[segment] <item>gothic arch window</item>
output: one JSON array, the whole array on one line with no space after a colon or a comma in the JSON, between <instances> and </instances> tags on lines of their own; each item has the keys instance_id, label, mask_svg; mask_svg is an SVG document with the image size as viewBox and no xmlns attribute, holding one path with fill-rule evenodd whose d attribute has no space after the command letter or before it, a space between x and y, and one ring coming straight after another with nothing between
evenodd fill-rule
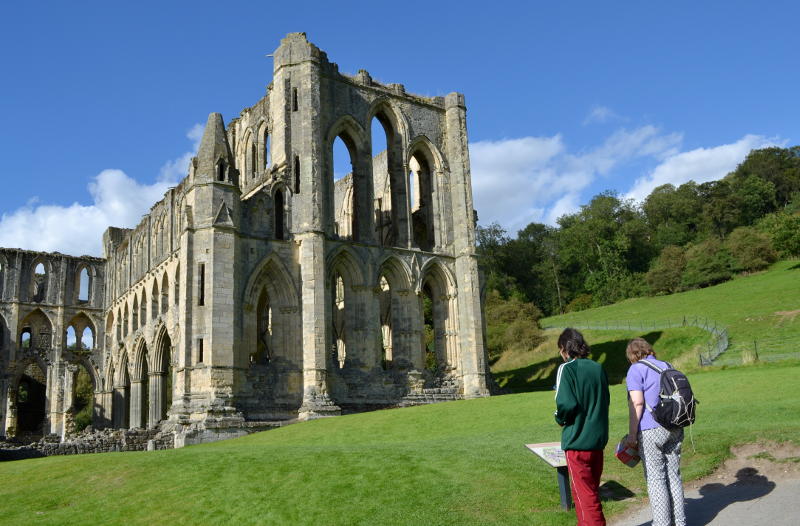
<instances>
[{"instance_id":1,"label":"gothic arch window","mask_svg":"<svg viewBox=\"0 0 800 526\"><path fill-rule=\"evenodd\" d=\"M46 265L41 262L37 262L34 267L31 283L31 297L33 302L41 303L46 300L48 285L48 273Z\"/></svg>"},{"instance_id":2,"label":"gothic arch window","mask_svg":"<svg viewBox=\"0 0 800 526\"><path fill-rule=\"evenodd\" d=\"M396 166L397 162L396 133L392 121L385 112L379 112L371 120L372 174L374 197L375 228L378 235L378 242L385 247L397 244L396 223L395 217L404 209L402 195L397 193L397 188L403 185L397 183Z\"/></svg>"},{"instance_id":3,"label":"gothic arch window","mask_svg":"<svg viewBox=\"0 0 800 526\"><path fill-rule=\"evenodd\" d=\"M166 314L169 309L169 282L168 277L165 271L162 278L161 289L161 314Z\"/></svg>"},{"instance_id":4,"label":"gothic arch window","mask_svg":"<svg viewBox=\"0 0 800 526\"><path fill-rule=\"evenodd\" d=\"M131 314L132 316L132 325L131 329L134 333L139 327L139 307L138 296L134 295L133 305Z\"/></svg>"},{"instance_id":5,"label":"gothic arch window","mask_svg":"<svg viewBox=\"0 0 800 526\"><path fill-rule=\"evenodd\" d=\"M219 182L225 181L226 177L226 164L224 160L220 159L217 164L216 168L217 174L217 181L221 181Z\"/></svg>"},{"instance_id":6,"label":"gothic arch window","mask_svg":"<svg viewBox=\"0 0 800 526\"><path fill-rule=\"evenodd\" d=\"M345 367L346 359L347 327L347 319L345 282L341 274L335 272L331 283L332 287L332 356L334 365L341 369Z\"/></svg>"},{"instance_id":7,"label":"gothic arch window","mask_svg":"<svg viewBox=\"0 0 800 526\"><path fill-rule=\"evenodd\" d=\"M130 329L129 324L129 310L127 300L124 307L123 316L123 320L122 327L123 337L127 337Z\"/></svg>"},{"instance_id":8,"label":"gothic arch window","mask_svg":"<svg viewBox=\"0 0 800 526\"><path fill-rule=\"evenodd\" d=\"M154 279L151 291L150 305L151 315L150 319L153 321L158 317L159 313L159 301L158 286L157 284L158 280Z\"/></svg>"},{"instance_id":9,"label":"gothic arch window","mask_svg":"<svg viewBox=\"0 0 800 526\"><path fill-rule=\"evenodd\" d=\"M78 276L78 302L83 303L88 302L90 297L91 291L91 278L88 270L85 266L80 269Z\"/></svg>"},{"instance_id":10,"label":"gothic arch window","mask_svg":"<svg viewBox=\"0 0 800 526\"><path fill-rule=\"evenodd\" d=\"M279 189L275 192L274 201L274 231L275 239L281 240L285 239L285 212L284 193Z\"/></svg>"},{"instance_id":11,"label":"gothic arch window","mask_svg":"<svg viewBox=\"0 0 800 526\"><path fill-rule=\"evenodd\" d=\"M67 350L77 350L79 347L75 329L73 325L71 325L67 328L65 341Z\"/></svg>"},{"instance_id":12,"label":"gothic arch window","mask_svg":"<svg viewBox=\"0 0 800 526\"><path fill-rule=\"evenodd\" d=\"M30 349L32 346L32 329L29 327L24 327L20 334L19 345L21 349Z\"/></svg>"},{"instance_id":13,"label":"gothic arch window","mask_svg":"<svg viewBox=\"0 0 800 526\"><path fill-rule=\"evenodd\" d=\"M83 330L81 335L80 344L80 348L86 350L93 350L95 347L95 338L93 330L90 326L86 326Z\"/></svg>"},{"instance_id":14,"label":"gothic arch window","mask_svg":"<svg viewBox=\"0 0 800 526\"><path fill-rule=\"evenodd\" d=\"M434 182L431 164L429 158L421 149L416 149L409 160L408 188L413 246L426 251L431 251L435 245L434 232L435 211L434 194Z\"/></svg>"},{"instance_id":15,"label":"gothic arch window","mask_svg":"<svg viewBox=\"0 0 800 526\"><path fill-rule=\"evenodd\" d=\"M345 134L341 134L334 139L332 148L333 181L334 193L334 234L341 239L353 240L357 238L358 226L355 211L355 203L357 191L354 170L354 163L356 155L355 143Z\"/></svg>"},{"instance_id":16,"label":"gothic arch window","mask_svg":"<svg viewBox=\"0 0 800 526\"><path fill-rule=\"evenodd\" d=\"M263 165L265 169L269 169L272 163L271 156L271 143L270 138L269 131L265 129L263 133Z\"/></svg>"}]
</instances>

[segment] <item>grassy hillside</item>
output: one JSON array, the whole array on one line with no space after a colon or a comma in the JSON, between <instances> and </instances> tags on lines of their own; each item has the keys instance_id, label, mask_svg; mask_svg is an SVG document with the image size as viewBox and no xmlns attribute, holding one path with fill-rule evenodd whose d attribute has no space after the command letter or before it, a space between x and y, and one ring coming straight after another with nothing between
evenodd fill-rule
<instances>
[{"instance_id":1,"label":"grassy hillside","mask_svg":"<svg viewBox=\"0 0 800 526\"><path fill-rule=\"evenodd\" d=\"M706 349L705 344L709 337L708 333L698 328L697 327L650 330L586 330L582 331L592 350L591 358L603 364L612 384L622 383L629 366L624 354L627 344L633 337L643 337L655 347L660 358L670 361L674 366L688 372L697 369L697 354ZM521 352L507 351L495 362L490 365L495 379L500 387L515 393L533 391L550 390L554 387L557 367L562 361L558 354L556 342L561 330L551 329L544 332L546 340L532 352Z\"/></svg>"},{"instance_id":2,"label":"grassy hillside","mask_svg":"<svg viewBox=\"0 0 800 526\"><path fill-rule=\"evenodd\" d=\"M574 525L574 514L560 511L554 471L523 448L524 443L557 440L560 431L552 420L553 404L552 392L540 392L369 413L303 423L239 439L170 451L57 457L0 463L0 500L3 504L0 524L326 524L406 524L413 525L514 524ZM800 438L799 383L800 363L698 372L691 378L701 404L694 434L696 453L687 442L684 463L685 477L698 477L711 471L726 455L730 445L764 439L782 441ZM644 486L641 469L628 469L613 458L608 447L604 479L621 494L627 489L641 496ZM627 419L623 386L612 388L611 436L614 441L624 434ZM607 512L619 512L625 504L611 501L605 503ZM771 385L781 385L780 397L775 397Z\"/></svg>"},{"instance_id":3,"label":"grassy hillside","mask_svg":"<svg viewBox=\"0 0 800 526\"><path fill-rule=\"evenodd\" d=\"M740 277L717 286L664 296L631 299L607 306L548 318L541 320L543 326L563 326L634 320L649 322L698 317L711 319L728 328L731 346L728 352L720 358L720 363L741 363L743 353L750 354L757 346L760 359L795 358L800 357L797 344L800 340L800 264L796 261L782 261L774 265L767 271Z\"/></svg>"}]
</instances>

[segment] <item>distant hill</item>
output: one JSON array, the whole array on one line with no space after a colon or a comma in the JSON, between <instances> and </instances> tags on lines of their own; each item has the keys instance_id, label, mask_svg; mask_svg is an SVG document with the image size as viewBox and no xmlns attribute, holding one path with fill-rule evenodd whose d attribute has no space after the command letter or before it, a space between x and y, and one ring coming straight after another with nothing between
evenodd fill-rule
<instances>
[{"instance_id":1,"label":"distant hill","mask_svg":"<svg viewBox=\"0 0 800 526\"><path fill-rule=\"evenodd\" d=\"M757 348L759 360L771 360L800 357L800 261L779 261L766 271L739 277L716 286L663 296L632 298L615 304L540 320L542 326L560 327L619 322L662 322L698 318L707 319L727 327L731 348L714 363L729 365L739 363Z\"/></svg>"}]
</instances>

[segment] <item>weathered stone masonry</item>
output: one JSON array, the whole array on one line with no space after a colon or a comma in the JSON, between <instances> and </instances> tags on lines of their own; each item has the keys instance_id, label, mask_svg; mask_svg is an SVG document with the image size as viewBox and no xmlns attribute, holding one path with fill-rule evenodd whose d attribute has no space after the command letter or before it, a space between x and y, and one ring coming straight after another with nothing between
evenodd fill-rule
<instances>
[{"instance_id":1,"label":"weathered stone masonry","mask_svg":"<svg viewBox=\"0 0 800 526\"><path fill-rule=\"evenodd\" d=\"M225 126L220 114L212 113L186 178L167 192L135 229L108 228L104 236L105 259L5 250L0 253L2 348L0 357L0 435L17 433L18 410L15 399L20 381L33 382L39 373L46 389L42 432L64 434L76 366L86 367L95 385L95 427L154 428L174 432L177 445L237 436L275 421L314 418L348 411L488 395L482 313L477 266L464 99L460 93L430 98L407 94L401 84L379 85L364 71L347 76L302 34L289 34L274 53L273 80L263 98ZM332 144L339 137L346 144L353 170L335 181ZM65 331L71 324L78 333L89 327L93 346L66 345ZM386 134L387 150L373 155L371 126L377 118ZM83 269L89 273L90 299L77 299ZM425 347L425 322L433 328L433 349ZM40 262L48 269L44 276L34 273Z\"/></svg>"}]
</instances>

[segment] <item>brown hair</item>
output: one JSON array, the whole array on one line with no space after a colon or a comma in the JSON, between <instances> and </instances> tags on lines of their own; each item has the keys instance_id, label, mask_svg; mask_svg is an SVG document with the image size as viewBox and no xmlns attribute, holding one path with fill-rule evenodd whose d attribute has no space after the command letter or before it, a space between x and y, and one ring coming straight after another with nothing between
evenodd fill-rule
<instances>
[{"instance_id":1,"label":"brown hair","mask_svg":"<svg viewBox=\"0 0 800 526\"><path fill-rule=\"evenodd\" d=\"M566 328L561 334L558 340L558 345L559 349L565 351L570 358L586 358L590 353L590 348L584 339L581 333L575 329L571 328Z\"/></svg>"},{"instance_id":2,"label":"brown hair","mask_svg":"<svg viewBox=\"0 0 800 526\"><path fill-rule=\"evenodd\" d=\"M629 362L634 363L645 358L650 355L655 356L655 352L649 342L642 338L633 338L628 344L626 350L626 355Z\"/></svg>"}]
</instances>

